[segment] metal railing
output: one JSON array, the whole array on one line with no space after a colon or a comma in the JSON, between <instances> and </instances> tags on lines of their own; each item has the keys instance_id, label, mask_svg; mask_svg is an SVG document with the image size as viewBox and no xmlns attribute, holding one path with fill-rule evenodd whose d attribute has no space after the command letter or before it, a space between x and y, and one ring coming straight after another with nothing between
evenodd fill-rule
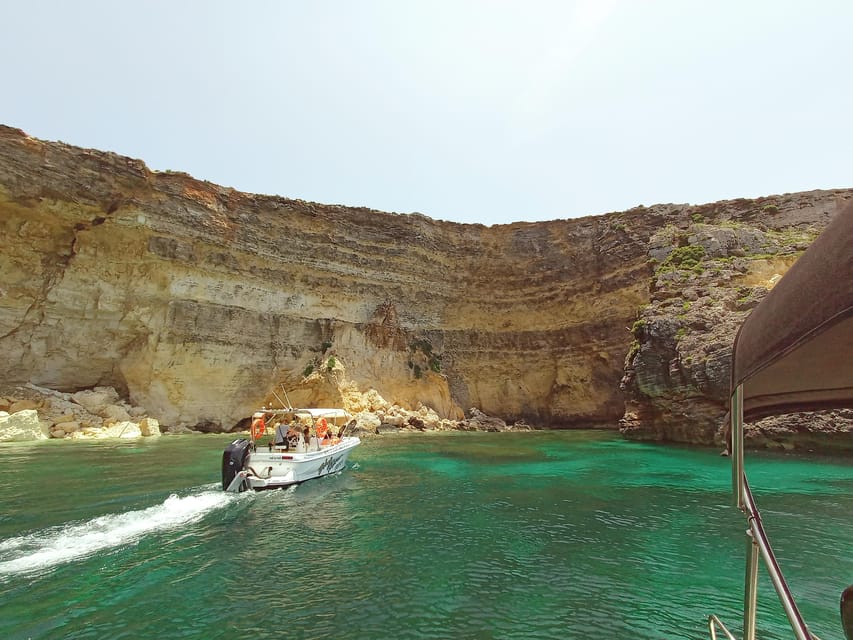
<instances>
[{"instance_id":1,"label":"metal railing","mask_svg":"<svg viewBox=\"0 0 853 640\"><path fill-rule=\"evenodd\" d=\"M748 522L744 599L743 640L756 640L756 614L759 558L763 559L766 568L797 640L820 640L815 634L811 633L804 621L777 561L764 528L760 515L750 490L744 468L743 387L738 385L731 397L731 445L733 490L737 507L745 514ZM728 640L737 640L714 614L709 619L709 631L712 640L716 640L717 627L723 632Z\"/></svg>"},{"instance_id":2,"label":"metal railing","mask_svg":"<svg viewBox=\"0 0 853 640\"><path fill-rule=\"evenodd\" d=\"M711 640L717 640L717 635L716 631L718 627L725 636L727 640L737 640L734 635L730 632L717 616L712 614L708 618L709 632Z\"/></svg>"}]
</instances>

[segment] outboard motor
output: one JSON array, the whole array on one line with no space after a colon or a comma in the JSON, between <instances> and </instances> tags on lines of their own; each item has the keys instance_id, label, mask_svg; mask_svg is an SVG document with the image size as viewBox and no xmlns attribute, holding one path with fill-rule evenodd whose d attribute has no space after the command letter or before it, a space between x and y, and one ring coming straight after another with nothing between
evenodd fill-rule
<instances>
[{"instance_id":1,"label":"outboard motor","mask_svg":"<svg viewBox=\"0 0 853 640\"><path fill-rule=\"evenodd\" d=\"M222 486L223 490L227 490L231 483L239 472L243 470L248 456L251 449L251 442L247 439L243 438L239 438L230 443L223 453L222 464ZM241 486L239 491L243 491L245 487Z\"/></svg>"}]
</instances>

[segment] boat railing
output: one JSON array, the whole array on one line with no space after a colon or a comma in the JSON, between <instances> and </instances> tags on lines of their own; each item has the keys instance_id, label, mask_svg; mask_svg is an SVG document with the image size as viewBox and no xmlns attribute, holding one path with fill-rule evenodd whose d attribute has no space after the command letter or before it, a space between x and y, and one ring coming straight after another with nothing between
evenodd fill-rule
<instances>
[{"instance_id":1,"label":"boat railing","mask_svg":"<svg viewBox=\"0 0 853 640\"><path fill-rule=\"evenodd\" d=\"M731 397L731 444L733 488L737 506L745 515L748 522L743 621L743 640L756 640L756 613L759 557L762 559L797 640L821 640L818 636L811 632L805 623L773 551L751 492L744 468L743 386L738 386ZM709 628L712 640L716 640L717 625L724 632L728 640L736 640L718 618L713 615L709 617Z\"/></svg>"},{"instance_id":2,"label":"boat railing","mask_svg":"<svg viewBox=\"0 0 853 640\"><path fill-rule=\"evenodd\" d=\"M744 595L743 640L756 640L756 615L759 555L763 562L797 640L820 640L819 636L809 630L800 612L771 546L749 487L748 481L744 475L742 487L744 491L743 497L744 511L748 520L746 566ZM716 615L709 615L709 629L711 640L717 640L717 628L721 631L727 640L738 640Z\"/></svg>"},{"instance_id":3,"label":"boat railing","mask_svg":"<svg viewBox=\"0 0 853 640\"><path fill-rule=\"evenodd\" d=\"M708 620L709 628L709 632L711 640L717 640L717 629L719 629L724 635L727 640L737 640L736 638L728 629L717 616L712 614L710 615Z\"/></svg>"}]
</instances>

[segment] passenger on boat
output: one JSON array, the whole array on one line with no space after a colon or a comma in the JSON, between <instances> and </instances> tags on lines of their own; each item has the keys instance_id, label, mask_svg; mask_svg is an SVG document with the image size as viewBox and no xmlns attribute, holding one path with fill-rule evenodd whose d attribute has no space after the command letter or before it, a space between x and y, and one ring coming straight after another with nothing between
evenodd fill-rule
<instances>
[{"instance_id":1,"label":"passenger on boat","mask_svg":"<svg viewBox=\"0 0 853 640\"><path fill-rule=\"evenodd\" d=\"M275 446L279 447L283 447L287 450L298 448L299 443L300 433L295 425L282 422L276 427L275 434Z\"/></svg>"},{"instance_id":2,"label":"passenger on boat","mask_svg":"<svg viewBox=\"0 0 853 640\"><path fill-rule=\"evenodd\" d=\"M321 417L317 423L316 431L320 445L325 446L331 444L332 434L332 430L325 418Z\"/></svg>"},{"instance_id":3,"label":"passenger on boat","mask_svg":"<svg viewBox=\"0 0 853 640\"><path fill-rule=\"evenodd\" d=\"M277 425L275 429L274 440L275 446L280 447L282 446L287 447L288 445L286 436L287 426L286 424L282 422Z\"/></svg>"},{"instance_id":4,"label":"passenger on boat","mask_svg":"<svg viewBox=\"0 0 853 640\"><path fill-rule=\"evenodd\" d=\"M287 445L288 449L292 448L295 449L299 446L301 439L301 435L296 425L290 425L287 431L286 437Z\"/></svg>"}]
</instances>

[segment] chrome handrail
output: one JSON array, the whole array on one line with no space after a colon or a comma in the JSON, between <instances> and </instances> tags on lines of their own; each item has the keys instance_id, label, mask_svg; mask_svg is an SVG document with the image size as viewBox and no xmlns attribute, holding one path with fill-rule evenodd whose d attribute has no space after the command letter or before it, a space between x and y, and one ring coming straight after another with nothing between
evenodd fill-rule
<instances>
[{"instance_id":1,"label":"chrome handrail","mask_svg":"<svg viewBox=\"0 0 853 640\"><path fill-rule=\"evenodd\" d=\"M775 556L764 528L759 511L756 506L745 475L744 476L744 510L749 522L749 527L750 546L760 552L769 575L797 640L814 640L814 636L809 630L800 612ZM754 603L757 593L757 555L753 561L756 570L748 573L745 598L752 598L753 604L750 618L745 617L745 629L744 636L745 640L754 640L755 610ZM752 635L748 636L746 632L746 625L749 620L753 629Z\"/></svg>"},{"instance_id":2,"label":"chrome handrail","mask_svg":"<svg viewBox=\"0 0 853 640\"><path fill-rule=\"evenodd\" d=\"M743 511L743 503L742 499L743 493L744 469L744 433L743 410L743 386L739 385L735 389L731 397L730 415L731 427L731 443L732 475L733 493L737 508Z\"/></svg>"},{"instance_id":3,"label":"chrome handrail","mask_svg":"<svg viewBox=\"0 0 853 640\"><path fill-rule=\"evenodd\" d=\"M711 614L708 619L709 633L712 640L717 640L716 630L717 626L724 634L727 640L737 640L734 636L716 615Z\"/></svg>"},{"instance_id":4,"label":"chrome handrail","mask_svg":"<svg viewBox=\"0 0 853 640\"><path fill-rule=\"evenodd\" d=\"M756 640L756 612L759 554L763 561L797 640L820 640L816 635L811 633L801 615L772 549L748 483L744 467L744 455L743 389L741 384L734 391L731 398L731 431L732 481L737 506L745 515L748 520L746 566L744 582L744 605L743 640ZM719 624L728 640L736 640L715 615L709 616L709 628L712 640L716 640L715 624Z\"/></svg>"}]
</instances>

